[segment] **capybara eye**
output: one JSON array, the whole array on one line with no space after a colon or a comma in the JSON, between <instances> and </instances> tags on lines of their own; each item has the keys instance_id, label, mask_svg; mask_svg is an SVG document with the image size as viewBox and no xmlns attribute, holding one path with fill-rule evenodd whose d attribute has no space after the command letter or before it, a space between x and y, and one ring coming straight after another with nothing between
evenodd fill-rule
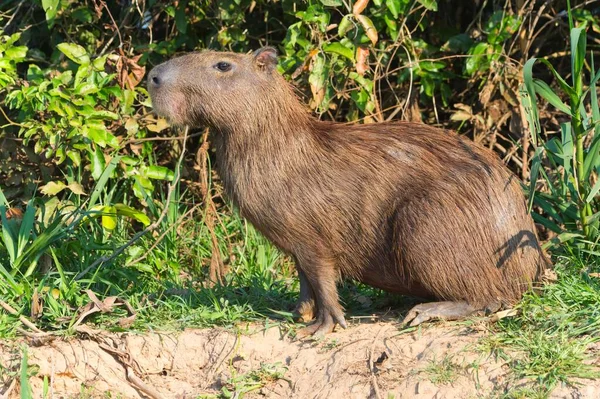
<instances>
[{"instance_id":1,"label":"capybara eye","mask_svg":"<svg viewBox=\"0 0 600 399\"><path fill-rule=\"evenodd\" d=\"M227 62L219 62L213 66L215 68L222 72L226 72L230 70L231 70L231 64Z\"/></svg>"}]
</instances>

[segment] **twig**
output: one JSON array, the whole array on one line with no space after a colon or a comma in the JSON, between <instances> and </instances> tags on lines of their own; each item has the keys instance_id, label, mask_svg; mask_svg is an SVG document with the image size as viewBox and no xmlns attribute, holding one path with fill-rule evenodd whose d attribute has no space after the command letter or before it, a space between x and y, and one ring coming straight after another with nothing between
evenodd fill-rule
<instances>
[{"instance_id":1,"label":"twig","mask_svg":"<svg viewBox=\"0 0 600 399\"><path fill-rule=\"evenodd\" d=\"M12 396L11 395L11 394L16 385L17 379L18 378L13 378L8 386L8 388L3 392L5 393L0 393L0 399L7 399Z\"/></svg>"},{"instance_id":2,"label":"twig","mask_svg":"<svg viewBox=\"0 0 600 399\"><path fill-rule=\"evenodd\" d=\"M125 244L120 247L109 256L103 256L99 258L75 277L75 280L79 280L90 271L95 269L105 262L111 261L118 256L125 250L147 233L152 231L160 225L167 214L172 195L180 179L181 171L181 165L185 154L189 128L186 127L183 139L183 143L181 153L176 168L176 173L174 178L170 185L165 205L158 219L153 223L140 232L136 234Z\"/></svg>"},{"instance_id":3,"label":"twig","mask_svg":"<svg viewBox=\"0 0 600 399\"><path fill-rule=\"evenodd\" d=\"M20 10L20 9L25 2L24 0L21 0L16 8L16 9L8 21L5 25L2 30L5 32L8 32L8 28L14 19L17 15Z\"/></svg>"},{"instance_id":4,"label":"twig","mask_svg":"<svg viewBox=\"0 0 600 399\"><path fill-rule=\"evenodd\" d=\"M209 277L212 283L216 283L223 284L224 270L224 265L219 248L219 243L215 231L215 218L218 218L217 211L211 196L209 194L209 181L208 158L208 151L209 147L208 136L209 131L206 129L203 136L202 144L198 150L196 157L197 162L200 169L200 173L201 193L205 201L205 224L208 228L211 239L211 244L212 248L211 255L211 260L209 270Z\"/></svg>"},{"instance_id":5,"label":"twig","mask_svg":"<svg viewBox=\"0 0 600 399\"><path fill-rule=\"evenodd\" d=\"M374 370L373 355L375 344L382 332L390 326L387 324L382 326L373 340L370 350L369 361L369 368L371 375L371 380L375 393L376 399L380 399L382 398L379 387L376 374L375 374Z\"/></svg>"},{"instance_id":6,"label":"twig","mask_svg":"<svg viewBox=\"0 0 600 399\"><path fill-rule=\"evenodd\" d=\"M132 139L128 140L121 144L121 146L125 146L131 144L135 144L143 142L154 141L174 141L183 139L184 136L177 136L175 137L149 137L136 139ZM203 134L203 132L198 132L188 136L188 139L194 138L199 136Z\"/></svg>"},{"instance_id":7,"label":"twig","mask_svg":"<svg viewBox=\"0 0 600 399\"><path fill-rule=\"evenodd\" d=\"M3 125L2 128L6 127L7 126L13 126L26 127L25 125L12 121L5 112L3 108L1 107L0 106L0 111L9 124L7 125Z\"/></svg>"},{"instance_id":8,"label":"twig","mask_svg":"<svg viewBox=\"0 0 600 399\"><path fill-rule=\"evenodd\" d=\"M160 393L153 388L144 383L134 372L132 368L126 365L126 371L127 379L139 390L149 397L153 399L161 399L164 397Z\"/></svg>"},{"instance_id":9,"label":"twig","mask_svg":"<svg viewBox=\"0 0 600 399\"><path fill-rule=\"evenodd\" d=\"M46 335L49 333L46 333L39 329L34 323L29 320L24 316L19 314L14 308L7 303L2 300L0 300L0 306L6 310L6 311L15 316L18 316L21 323L25 325L35 332L41 334Z\"/></svg>"}]
</instances>

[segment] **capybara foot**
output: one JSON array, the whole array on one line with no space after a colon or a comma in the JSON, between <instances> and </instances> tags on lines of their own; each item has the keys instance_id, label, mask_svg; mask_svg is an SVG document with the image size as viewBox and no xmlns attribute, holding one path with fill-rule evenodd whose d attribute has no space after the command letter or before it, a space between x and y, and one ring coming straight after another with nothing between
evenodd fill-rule
<instances>
[{"instance_id":1,"label":"capybara foot","mask_svg":"<svg viewBox=\"0 0 600 399\"><path fill-rule=\"evenodd\" d=\"M348 328L345 320L343 314L341 314L338 316L332 316L328 311L319 312L316 320L310 325L298 331L296 335L297 338L300 339L310 336L316 339L322 338L326 334L332 332L336 324L339 324L343 329Z\"/></svg>"},{"instance_id":2,"label":"capybara foot","mask_svg":"<svg viewBox=\"0 0 600 399\"><path fill-rule=\"evenodd\" d=\"M452 302L446 301L448 302L435 302L418 304L411 309L405 317L401 324L405 325L410 322L410 326L416 326L427 321L440 319L443 320L458 320L473 314L479 310L476 308L463 301Z\"/></svg>"},{"instance_id":3,"label":"capybara foot","mask_svg":"<svg viewBox=\"0 0 600 399\"><path fill-rule=\"evenodd\" d=\"M316 308L314 300L310 299L311 300L303 300L299 301L295 308L293 312L293 317L296 322L300 322L307 323L311 321L315 318Z\"/></svg>"}]
</instances>

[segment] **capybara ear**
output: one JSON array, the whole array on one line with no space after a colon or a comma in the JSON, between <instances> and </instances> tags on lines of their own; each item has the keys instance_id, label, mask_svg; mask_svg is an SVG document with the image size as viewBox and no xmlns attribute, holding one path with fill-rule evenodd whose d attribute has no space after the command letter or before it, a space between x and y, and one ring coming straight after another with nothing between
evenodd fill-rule
<instances>
[{"instance_id":1,"label":"capybara ear","mask_svg":"<svg viewBox=\"0 0 600 399\"><path fill-rule=\"evenodd\" d=\"M270 71L276 67L277 63L277 50L272 47L262 47L254 52L253 55L255 63L261 68Z\"/></svg>"}]
</instances>

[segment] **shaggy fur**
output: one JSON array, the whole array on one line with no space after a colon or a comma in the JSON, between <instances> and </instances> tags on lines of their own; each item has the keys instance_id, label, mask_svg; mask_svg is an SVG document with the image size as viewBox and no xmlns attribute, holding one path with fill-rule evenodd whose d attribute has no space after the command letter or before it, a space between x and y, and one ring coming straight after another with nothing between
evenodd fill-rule
<instances>
[{"instance_id":1,"label":"shaggy fur","mask_svg":"<svg viewBox=\"0 0 600 399\"><path fill-rule=\"evenodd\" d=\"M276 54L273 49L265 48L248 55L205 51L174 59L155 68L149 75L149 87L155 109L176 124L207 125L214 129L218 171L228 194L245 218L277 246L295 257L301 282L299 313L307 318L318 316L317 324L330 331L335 321L345 327L342 309L339 304L336 283L345 276L388 291L444 301L465 302L473 309L513 305L539 276L547 261L542 251L517 178L487 149L454 133L420 124L404 122L361 125L349 125L318 121L307 112L285 80L275 71ZM230 70L220 71L216 64L225 62L231 66Z\"/></svg>"}]
</instances>

